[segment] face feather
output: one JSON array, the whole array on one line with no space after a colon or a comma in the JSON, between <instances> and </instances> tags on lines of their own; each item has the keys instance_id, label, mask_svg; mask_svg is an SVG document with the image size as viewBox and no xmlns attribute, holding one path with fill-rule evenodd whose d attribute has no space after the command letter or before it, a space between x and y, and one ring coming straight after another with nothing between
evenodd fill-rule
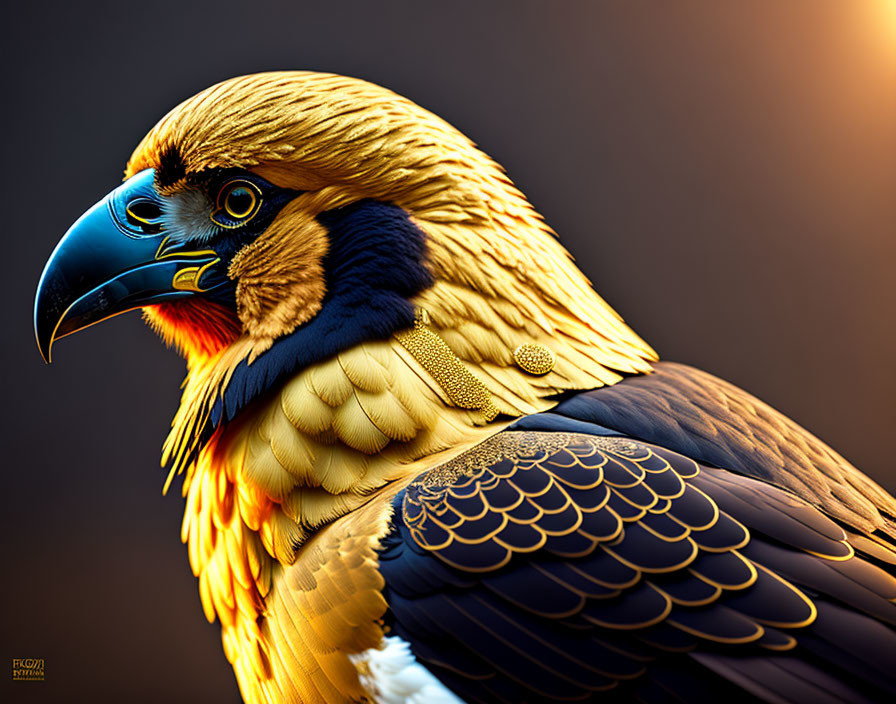
<instances>
[{"instance_id":1,"label":"face feather","mask_svg":"<svg viewBox=\"0 0 896 704\"><path fill-rule=\"evenodd\" d=\"M288 334L312 318L321 308L326 289L323 260L328 248L328 239L324 227L315 220L302 216L302 203L294 200L284 208L280 215L262 235L239 251L231 262L228 273L237 282L236 293L237 312L244 328L255 343L251 359L268 349L274 340Z\"/></svg>"},{"instance_id":2,"label":"face feather","mask_svg":"<svg viewBox=\"0 0 896 704\"><path fill-rule=\"evenodd\" d=\"M193 240L202 243L208 243L219 231L219 227L211 220L210 215L214 209L214 204L205 190L194 187L188 187L173 192L162 201L161 212L161 222L165 232L174 240L181 241Z\"/></svg>"},{"instance_id":3,"label":"face feather","mask_svg":"<svg viewBox=\"0 0 896 704\"><path fill-rule=\"evenodd\" d=\"M164 148L158 155L156 162L156 179L160 188L164 190L173 186L186 177L187 173L186 167L180 154L176 148L172 147Z\"/></svg>"}]
</instances>

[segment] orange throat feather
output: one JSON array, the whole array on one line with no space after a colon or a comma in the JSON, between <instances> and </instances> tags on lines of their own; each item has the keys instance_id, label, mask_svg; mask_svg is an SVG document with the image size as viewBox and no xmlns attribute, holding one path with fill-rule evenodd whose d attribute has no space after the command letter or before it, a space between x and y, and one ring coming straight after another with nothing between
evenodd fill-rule
<instances>
[{"instance_id":1,"label":"orange throat feather","mask_svg":"<svg viewBox=\"0 0 896 704\"><path fill-rule=\"evenodd\" d=\"M241 333L241 324L235 312L220 304L199 299L188 299L143 307L143 318L169 346L174 348L185 357L190 365L196 361L214 356L237 339Z\"/></svg>"}]
</instances>

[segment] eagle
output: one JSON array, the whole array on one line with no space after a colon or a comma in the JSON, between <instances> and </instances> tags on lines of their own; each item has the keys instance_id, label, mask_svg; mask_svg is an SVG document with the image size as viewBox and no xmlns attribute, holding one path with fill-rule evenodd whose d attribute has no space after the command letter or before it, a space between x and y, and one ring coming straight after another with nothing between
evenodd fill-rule
<instances>
[{"instance_id":1,"label":"eagle","mask_svg":"<svg viewBox=\"0 0 896 704\"><path fill-rule=\"evenodd\" d=\"M498 165L456 129L415 103L369 82L317 72L273 72L233 78L202 91L165 115L140 142L127 163L124 182L78 218L51 254L37 288L34 323L38 347L48 363L55 340L135 308L187 362L182 395L161 460L182 483L185 505L182 533L206 618L220 622L223 646L245 702L641 702L748 701L828 703L894 700L896 684L896 499L820 440L752 395L703 371L660 358L596 292L549 227Z\"/></svg>"}]
</instances>

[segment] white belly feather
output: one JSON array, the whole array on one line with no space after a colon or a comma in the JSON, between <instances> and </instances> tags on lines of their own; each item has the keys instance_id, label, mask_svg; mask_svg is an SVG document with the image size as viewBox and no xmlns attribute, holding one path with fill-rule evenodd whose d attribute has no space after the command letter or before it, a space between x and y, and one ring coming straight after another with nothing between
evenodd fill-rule
<instances>
[{"instance_id":1,"label":"white belly feather","mask_svg":"<svg viewBox=\"0 0 896 704\"><path fill-rule=\"evenodd\" d=\"M396 636L384 637L380 649L371 649L350 657L357 669L362 683L374 699L377 704L463 704L463 702L415 659L407 642Z\"/></svg>"}]
</instances>

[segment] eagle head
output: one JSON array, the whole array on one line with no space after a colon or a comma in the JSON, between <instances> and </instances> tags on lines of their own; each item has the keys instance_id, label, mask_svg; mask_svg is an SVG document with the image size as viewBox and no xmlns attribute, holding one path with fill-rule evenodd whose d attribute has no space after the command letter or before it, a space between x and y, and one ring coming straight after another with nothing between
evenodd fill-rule
<instances>
[{"instance_id":1,"label":"eagle head","mask_svg":"<svg viewBox=\"0 0 896 704\"><path fill-rule=\"evenodd\" d=\"M120 313L141 307L148 322L187 358L189 373L199 376L212 427L235 414L286 376L373 340L383 340L414 325L415 313L425 309L432 328L458 358L485 376L484 385L508 390L496 399L497 410L513 417L545 407L540 400L572 388L591 388L620 380L622 374L647 371L654 354L595 292L540 217L499 166L452 126L405 98L365 81L313 72L278 72L237 77L207 89L172 109L140 142L127 164L124 182L81 216L59 243L42 273L35 305L35 332L41 352L48 362L54 340ZM556 364L537 380L515 361L514 350L529 343L548 348Z\"/></svg>"}]
</instances>

